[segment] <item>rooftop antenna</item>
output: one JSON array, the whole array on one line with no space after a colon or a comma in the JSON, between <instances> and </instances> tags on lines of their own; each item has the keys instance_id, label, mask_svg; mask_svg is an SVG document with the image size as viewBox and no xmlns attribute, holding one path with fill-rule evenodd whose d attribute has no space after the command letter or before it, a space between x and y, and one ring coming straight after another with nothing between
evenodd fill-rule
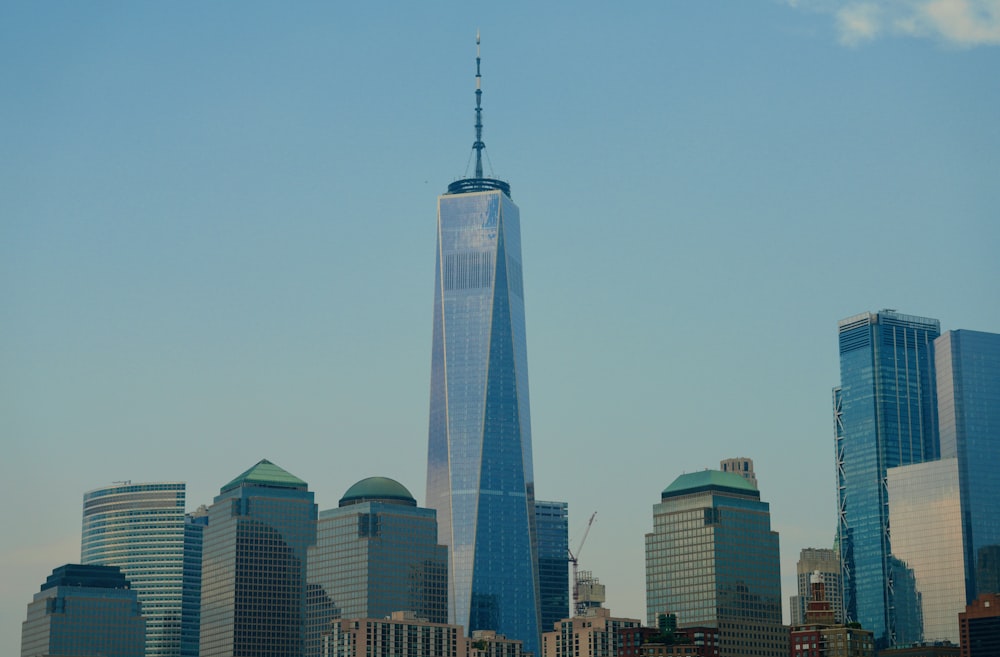
<instances>
[{"instance_id":1,"label":"rooftop antenna","mask_svg":"<svg viewBox=\"0 0 1000 657\"><path fill-rule=\"evenodd\" d=\"M483 178L482 156L482 152L485 147L482 137L482 119L481 96L482 98L480 63L481 63L480 50L480 33L477 27L476 42L476 121L475 127L476 129L476 140L473 145L476 155L475 178Z\"/></svg>"},{"instance_id":2,"label":"rooftop antenna","mask_svg":"<svg viewBox=\"0 0 1000 657\"><path fill-rule=\"evenodd\" d=\"M484 177L483 166L483 153L485 146L482 136L483 127L482 118L481 56L480 49L480 33L477 28L476 39L476 109L476 121L475 125L476 137L472 147L475 152L475 168L473 177L461 179L453 182L448 186L448 194L454 194L496 190L500 190L509 197L510 193L510 186L507 182L497 179Z\"/></svg>"}]
</instances>

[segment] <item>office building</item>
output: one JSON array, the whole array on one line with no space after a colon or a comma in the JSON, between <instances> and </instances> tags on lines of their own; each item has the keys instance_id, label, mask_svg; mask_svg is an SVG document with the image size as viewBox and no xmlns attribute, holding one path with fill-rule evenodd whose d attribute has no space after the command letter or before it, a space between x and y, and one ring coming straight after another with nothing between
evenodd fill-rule
<instances>
[{"instance_id":1,"label":"office building","mask_svg":"<svg viewBox=\"0 0 1000 657\"><path fill-rule=\"evenodd\" d=\"M208 508L202 504L196 511L185 515L184 524L184 553L182 599L181 657L199 657L201 586L203 532L208 523Z\"/></svg>"},{"instance_id":2,"label":"office building","mask_svg":"<svg viewBox=\"0 0 1000 657\"><path fill-rule=\"evenodd\" d=\"M896 644L891 595L895 585L891 578L886 475L887 468L933 460L939 457L933 345L940 332L938 320L905 315L889 310L856 315L839 322L840 385L833 390L838 508L838 536L843 578L845 617L874 632L877 650Z\"/></svg>"},{"instance_id":3,"label":"office building","mask_svg":"<svg viewBox=\"0 0 1000 657\"><path fill-rule=\"evenodd\" d=\"M315 542L317 509L306 483L267 460L262 460L221 488L209 510L209 523L204 529L201 592L200 657L231 657L235 655L266 655L270 657L301 657L304 652L307 548Z\"/></svg>"},{"instance_id":4,"label":"office building","mask_svg":"<svg viewBox=\"0 0 1000 657\"><path fill-rule=\"evenodd\" d=\"M535 501L535 515L538 549L538 571L542 631L551 631L555 624L569 615L568 503L563 502Z\"/></svg>"},{"instance_id":5,"label":"office building","mask_svg":"<svg viewBox=\"0 0 1000 657\"><path fill-rule=\"evenodd\" d=\"M809 592L806 596L806 609L801 623L793 623L790 629L790 641L791 657L873 657L875 652L872 632L856 627L849 627L836 621L834 608L826 594L824 574L817 570L809 579Z\"/></svg>"},{"instance_id":6,"label":"office building","mask_svg":"<svg viewBox=\"0 0 1000 657\"><path fill-rule=\"evenodd\" d=\"M967 603L983 593L1000 593L1000 497L1000 471L995 465L1000 462L1000 334L963 330L947 331L934 341L941 456L958 458L966 555Z\"/></svg>"},{"instance_id":7,"label":"office building","mask_svg":"<svg viewBox=\"0 0 1000 657\"><path fill-rule=\"evenodd\" d=\"M834 613L834 623L844 624L840 561L835 550L818 548L805 548L800 551L800 556L796 566L797 576L797 595L790 598L790 612L791 626L805 624L806 603L810 600L812 578L818 572L823 583L825 600L829 603Z\"/></svg>"},{"instance_id":8,"label":"office building","mask_svg":"<svg viewBox=\"0 0 1000 657\"><path fill-rule=\"evenodd\" d=\"M660 502L653 507L653 532L646 535L646 576L647 624L653 625L659 614L674 614L679 628L698 626L718 629L720 656L725 657L752 655L760 657L788 657L788 628L782 625L781 591L778 534L771 529L769 507L753 484L738 474L706 470L680 476L662 492Z\"/></svg>"},{"instance_id":9,"label":"office building","mask_svg":"<svg viewBox=\"0 0 1000 657\"><path fill-rule=\"evenodd\" d=\"M22 625L21 657L143 657L145 650L146 623L136 592L129 588L129 583L119 568L112 566L68 564L55 569L28 606L26 619Z\"/></svg>"},{"instance_id":10,"label":"office building","mask_svg":"<svg viewBox=\"0 0 1000 657\"><path fill-rule=\"evenodd\" d=\"M642 626L641 620L613 617L609 609L603 608L588 609L585 615L562 619L557 625L554 631L542 633L542 657L618 657L623 647L622 631Z\"/></svg>"},{"instance_id":11,"label":"office building","mask_svg":"<svg viewBox=\"0 0 1000 657\"><path fill-rule=\"evenodd\" d=\"M364 618L342 619L332 622L329 630L322 635L321 657L469 657L469 645L460 625L433 623L417 618L413 612L398 611L385 618Z\"/></svg>"},{"instance_id":12,"label":"office building","mask_svg":"<svg viewBox=\"0 0 1000 657\"><path fill-rule=\"evenodd\" d=\"M995 657L1000 654L1000 596L992 593L980 594L959 616L961 642L961 657Z\"/></svg>"},{"instance_id":13,"label":"office building","mask_svg":"<svg viewBox=\"0 0 1000 657\"><path fill-rule=\"evenodd\" d=\"M898 645L908 645L924 641L936 642L947 641L957 644L959 640L958 614L965 609L966 599L963 534L957 458L947 459L891 468L887 472L887 488L890 504L889 517L892 551L891 567L898 570L892 579L897 583L913 581L912 586L897 587L893 597L896 613L896 637Z\"/></svg>"},{"instance_id":14,"label":"office building","mask_svg":"<svg viewBox=\"0 0 1000 657\"><path fill-rule=\"evenodd\" d=\"M739 457L735 458L731 458L720 461L720 470L724 472L731 472L742 476L753 484L755 488L758 488L758 483L756 478L752 459L745 457Z\"/></svg>"},{"instance_id":15,"label":"office building","mask_svg":"<svg viewBox=\"0 0 1000 657\"><path fill-rule=\"evenodd\" d=\"M589 609L602 607L606 599L606 588L590 570L581 570L576 573L575 588L576 605L572 615L585 615Z\"/></svg>"},{"instance_id":16,"label":"office building","mask_svg":"<svg viewBox=\"0 0 1000 657\"><path fill-rule=\"evenodd\" d=\"M198 609L193 605L184 606L185 595L191 596L193 592L185 590L185 484L180 482L134 483L119 482L86 492L83 497L81 563L87 565L106 565L119 567L141 602L146 620L146 657L181 657L185 655L197 655L197 645L193 645L194 651L182 652L185 636L189 644L198 631Z\"/></svg>"},{"instance_id":17,"label":"office building","mask_svg":"<svg viewBox=\"0 0 1000 657\"><path fill-rule=\"evenodd\" d=\"M434 298L426 505L437 510L440 540L450 548L449 606L452 621L471 631L492 630L523 641L526 650L538 653L539 617L534 495L519 214L506 181L483 177L480 73L477 43L475 177L454 181L438 200L437 244Z\"/></svg>"},{"instance_id":18,"label":"office building","mask_svg":"<svg viewBox=\"0 0 1000 657\"><path fill-rule=\"evenodd\" d=\"M523 649L523 642L505 637L505 636L489 630L476 630L468 640L469 652L469 657L522 657L526 654Z\"/></svg>"},{"instance_id":19,"label":"office building","mask_svg":"<svg viewBox=\"0 0 1000 657\"><path fill-rule=\"evenodd\" d=\"M316 543L308 551L309 613L307 647L307 656L320 655L322 633L329 630L330 622L337 618L383 618L396 611L411 611L418 619L440 624L447 623L447 548L439 543L435 510L417 507L415 499L403 485L391 478L371 477L359 481L348 489L340 500L338 508L322 511L318 516Z\"/></svg>"}]
</instances>

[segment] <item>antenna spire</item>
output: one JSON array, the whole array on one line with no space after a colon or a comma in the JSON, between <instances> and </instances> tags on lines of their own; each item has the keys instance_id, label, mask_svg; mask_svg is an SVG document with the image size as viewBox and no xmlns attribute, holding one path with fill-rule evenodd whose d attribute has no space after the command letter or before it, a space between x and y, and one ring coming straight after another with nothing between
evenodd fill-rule
<instances>
[{"instance_id":1,"label":"antenna spire","mask_svg":"<svg viewBox=\"0 0 1000 657\"><path fill-rule=\"evenodd\" d=\"M510 186L507 182L492 178L485 178L483 170L483 153L485 146L482 137L482 104L480 40L480 34L477 28L476 39L476 109L476 121L475 126L476 138L473 144L476 159L474 177L461 179L449 184L447 194L455 194L495 190L500 190L509 197L510 193Z\"/></svg>"},{"instance_id":2,"label":"antenna spire","mask_svg":"<svg viewBox=\"0 0 1000 657\"><path fill-rule=\"evenodd\" d=\"M483 178L482 157L482 152L485 148L485 144L482 140L482 116L481 97L482 97L480 64L481 60L480 53L480 34L477 28L476 41L476 110L476 122L475 126L476 130L476 140L473 145L476 155L475 178Z\"/></svg>"}]
</instances>

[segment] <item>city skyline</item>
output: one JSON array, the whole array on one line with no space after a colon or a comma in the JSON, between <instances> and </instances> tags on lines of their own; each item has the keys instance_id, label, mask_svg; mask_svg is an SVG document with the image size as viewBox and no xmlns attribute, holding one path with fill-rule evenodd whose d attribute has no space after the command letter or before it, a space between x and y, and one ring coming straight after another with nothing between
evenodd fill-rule
<instances>
[{"instance_id":1,"label":"city skyline","mask_svg":"<svg viewBox=\"0 0 1000 657\"><path fill-rule=\"evenodd\" d=\"M888 308L940 319L943 329L1000 332L996 299L1000 153L1000 92L991 81L1000 59L988 37L927 26L902 34L871 16L867 41L812 3L757 2L720 6L639 6L627 17L584 4L571 17L553 7L449 9L431 18L418 9L200 7L190 15L158 6L105 5L99 12L11 3L0 9L7 119L0 132L8 156L0 165L0 437L11 452L0 467L8 499L30 490L33 502L5 504L0 552L5 581L0 646L15 652L26 603L51 569L79 558L80 493L118 480L187 482L188 511L211 502L219 483L261 457L270 459L309 482L321 509L333 508L346 487L366 475L392 476L423 500L431 323L427 310L434 199L451 177L460 179L470 132L469 59L477 25L488 51L487 139L495 175L515 181L514 196L523 211L536 497L568 501L570 546L576 547L590 513L599 511L580 562L607 586L607 606L623 617L643 618L642 535L649 531L651 500L675 477L738 455L752 458L782 549L783 602L792 594L798 550L832 545L836 511L830 390L837 382L836 321L851 314Z\"/></svg>"}]
</instances>

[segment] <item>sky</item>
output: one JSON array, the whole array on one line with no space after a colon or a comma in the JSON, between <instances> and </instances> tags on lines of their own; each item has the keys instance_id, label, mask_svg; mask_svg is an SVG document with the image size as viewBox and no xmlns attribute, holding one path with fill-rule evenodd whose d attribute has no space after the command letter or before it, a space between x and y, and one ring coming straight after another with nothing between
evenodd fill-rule
<instances>
[{"instance_id":1,"label":"sky","mask_svg":"<svg viewBox=\"0 0 1000 657\"><path fill-rule=\"evenodd\" d=\"M598 512L579 561L607 586L608 605L616 615L645 619L644 541L660 491L685 472L717 467L724 457L750 456L781 543L785 615L800 549L831 546L836 525L831 390L838 383L837 321L881 308L940 319L943 329L1000 330L1000 2L965 0L854 2L753 0L744 2L636 2L614 12L607 3L9 2L0 4L0 488L0 654L17 654L26 605L54 567L79 560L82 494L115 481L185 481L188 509L210 503L221 485L265 457L308 482L320 509L333 508L345 490L364 476L392 476L424 501L437 195L453 180L471 175L476 30L481 30L487 174L509 180L521 216L535 477L537 498L569 502L571 547L577 548L590 514Z\"/></svg>"}]
</instances>

